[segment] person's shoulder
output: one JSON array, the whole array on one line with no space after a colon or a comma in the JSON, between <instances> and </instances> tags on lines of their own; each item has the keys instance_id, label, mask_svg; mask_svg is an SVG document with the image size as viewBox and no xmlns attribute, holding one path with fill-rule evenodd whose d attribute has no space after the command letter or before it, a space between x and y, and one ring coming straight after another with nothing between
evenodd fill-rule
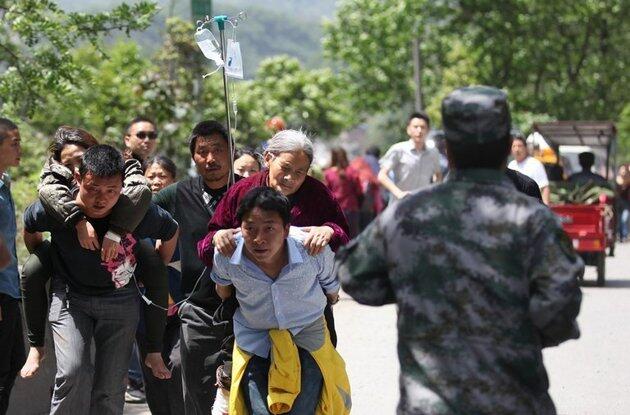
<instances>
[{"instance_id":1,"label":"person's shoulder","mask_svg":"<svg viewBox=\"0 0 630 415\"><path fill-rule=\"evenodd\" d=\"M308 232L303 231L300 227L291 226L288 234L287 240L294 244L295 247L305 261L306 263L310 260L317 261L325 260L329 255L332 251L328 245L317 255L313 256L309 254L305 246L304 247L304 242L308 236Z\"/></svg>"},{"instance_id":2,"label":"person's shoulder","mask_svg":"<svg viewBox=\"0 0 630 415\"><path fill-rule=\"evenodd\" d=\"M173 183L167 186L158 192L158 194L164 194L166 195L176 193L177 190L180 185L180 184L185 183L190 181L190 177L186 179Z\"/></svg>"},{"instance_id":3,"label":"person's shoulder","mask_svg":"<svg viewBox=\"0 0 630 415\"><path fill-rule=\"evenodd\" d=\"M32 203L28 205L24 212L23 217L24 224L27 230L45 223L48 223L50 219L43 205L40 200L37 200ZM3 212L8 212L8 210L3 210Z\"/></svg>"},{"instance_id":4,"label":"person's shoulder","mask_svg":"<svg viewBox=\"0 0 630 415\"><path fill-rule=\"evenodd\" d=\"M157 204L153 201L151 201L148 207L142 222L145 222L145 225L149 225L156 224L160 219L165 218L172 219L172 217L168 211Z\"/></svg>"},{"instance_id":5,"label":"person's shoulder","mask_svg":"<svg viewBox=\"0 0 630 415\"><path fill-rule=\"evenodd\" d=\"M289 233L288 237L292 239L302 245L306 238L308 234L308 233L302 230L302 228L294 226L290 226Z\"/></svg>"},{"instance_id":6,"label":"person's shoulder","mask_svg":"<svg viewBox=\"0 0 630 415\"><path fill-rule=\"evenodd\" d=\"M579 173L574 173L570 175L567 179L567 181L572 182L573 182L577 180L582 177L582 172L577 172Z\"/></svg>"},{"instance_id":7,"label":"person's shoulder","mask_svg":"<svg viewBox=\"0 0 630 415\"><path fill-rule=\"evenodd\" d=\"M412 147L412 146L409 140L403 140L405 141L400 141L394 144L389 148L388 152L395 151L402 151Z\"/></svg>"},{"instance_id":8,"label":"person's shoulder","mask_svg":"<svg viewBox=\"0 0 630 415\"><path fill-rule=\"evenodd\" d=\"M508 167L505 171L506 175L518 189L522 187L524 188L530 185L536 185L535 180L517 170Z\"/></svg>"},{"instance_id":9,"label":"person's shoulder","mask_svg":"<svg viewBox=\"0 0 630 415\"><path fill-rule=\"evenodd\" d=\"M43 205L39 199L37 199L25 208L25 215L40 215L45 216L47 215L46 210L45 210Z\"/></svg>"},{"instance_id":10,"label":"person's shoulder","mask_svg":"<svg viewBox=\"0 0 630 415\"><path fill-rule=\"evenodd\" d=\"M542 162L536 158L532 156L530 156L526 159L526 163L530 165L531 166L535 166L536 168L540 168L544 169L544 166Z\"/></svg>"},{"instance_id":11,"label":"person's shoulder","mask_svg":"<svg viewBox=\"0 0 630 415\"><path fill-rule=\"evenodd\" d=\"M515 170L517 170L518 164L516 160L514 159L509 162L507 167L510 169Z\"/></svg>"},{"instance_id":12,"label":"person's shoulder","mask_svg":"<svg viewBox=\"0 0 630 415\"><path fill-rule=\"evenodd\" d=\"M324 191L326 194L330 194L328 187L324 183L317 179L309 175L307 175L301 188L308 193L315 191L318 192Z\"/></svg>"},{"instance_id":13,"label":"person's shoulder","mask_svg":"<svg viewBox=\"0 0 630 415\"><path fill-rule=\"evenodd\" d=\"M543 203L542 196L540 189L536 181L529 177L517 171L509 169L506 169L506 174L511 181L515 188L518 192L528 196L537 200L539 204Z\"/></svg>"},{"instance_id":14,"label":"person's shoulder","mask_svg":"<svg viewBox=\"0 0 630 415\"><path fill-rule=\"evenodd\" d=\"M262 171L250 176L239 180L227 191L233 194L246 192L253 188L262 186L265 182L264 177L265 179L266 171Z\"/></svg>"},{"instance_id":15,"label":"person's shoulder","mask_svg":"<svg viewBox=\"0 0 630 415\"><path fill-rule=\"evenodd\" d=\"M439 151L435 148L427 148L427 151L430 156L434 158L439 160L440 155Z\"/></svg>"},{"instance_id":16,"label":"person's shoulder","mask_svg":"<svg viewBox=\"0 0 630 415\"><path fill-rule=\"evenodd\" d=\"M441 183L416 190L412 192L401 200L396 200L388 206L392 217L404 217L418 211L423 211L428 207L437 203L441 204L441 201L447 202L451 196L451 194L454 190L452 183L448 182Z\"/></svg>"},{"instance_id":17,"label":"person's shoulder","mask_svg":"<svg viewBox=\"0 0 630 415\"><path fill-rule=\"evenodd\" d=\"M175 195L179 191L184 191L189 193L193 192L196 187L196 183L201 179L197 176L194 177L187 177L183 179L169 185L158 192L158 194L169 195Z\"/></svg>"}]
</instances>

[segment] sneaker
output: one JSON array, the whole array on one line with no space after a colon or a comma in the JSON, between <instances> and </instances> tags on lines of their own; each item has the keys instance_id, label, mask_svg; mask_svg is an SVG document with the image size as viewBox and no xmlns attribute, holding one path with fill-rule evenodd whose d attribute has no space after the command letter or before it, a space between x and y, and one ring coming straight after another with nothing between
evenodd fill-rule
<instances>
[{"instance_id":1,"label":"sneaker","mask_svg":"<svg viewBox=\"0 0 630 415\"><path fill-rule=\"evenodd\" d=\"M143 391L139 389L132 388L131 386L128 386L126 391L125 394L125 402L130 403L145 403L146 401L146 397Z\"/></svg>"}]
</instances>

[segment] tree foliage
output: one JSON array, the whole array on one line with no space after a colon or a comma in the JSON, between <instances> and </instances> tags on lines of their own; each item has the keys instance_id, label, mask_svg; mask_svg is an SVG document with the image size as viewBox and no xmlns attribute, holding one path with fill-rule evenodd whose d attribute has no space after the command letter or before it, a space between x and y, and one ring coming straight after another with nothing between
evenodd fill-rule
<instances>
[{"instance_id":1,"label":"tree foliage","mask_svg":"<svg viewBox=\"0 0 630 415\"><path fill-rule=\"evenodd\" d=\"M480 82L496 84L510 91L512 101L518 109L550 114L560 119L615 119L626 102L630 68L630 32L627 27L630 16L630 3L626 0L592 0L578 1L510 0L501 2L470 0L460 0L452 10L457 16L453 23L463 28L472 49L477 51L476 67Z\"/></svg>"},{"instance_id":2,"label":"tree foliage","mask_svg":"<svg viewBox=\"0 0 630 415\"><path fill-rule=\"evenodd\" d=\"M432 88L440 82L441 70L445 65L445 45L451 37L443 37L435 20L436 16L441 16L441 10L434 2L423 0L408 0L404 1L388 0L347 0L339 3L335 19L325 23L325 37L323 41L326 55L341 64L341 72L347 81L347 85L354 100L354 108L368 113L382 110L384 106L397 106L412 99L413 93L413 64L411 58L411 40L415 33L423 33L422 50L425 70L423 78L429 97Z\"/></svg>"},{"instance_id":3,"label":"tree foliage","mask_svg":"<svg viewBox=\"0 0 630 415\"><path fill-rule=\"evenodd\" d=\"M339 5L336 19L326 25L325 50L329 56L339 62L341 71L351 84L355 107L368 113L378 111L382 106L411 101L413 89L410 43L417 23L424 72L422 77L424 94L433 113L446 89L470 82L494 85L508 90L514 111L535 114L543 114L560 119L616 119L627 100L627 90L630 59L628 22L630 18L630 3L626 0L587 0L583 1L511 0L500 2L489 0L428 1L408 0L403 1L345 0ZM459 77L462 84L451 85Z\"/></svg>"},{"instance_id":4,"label":"tree foliage","mask_svg":"<svg viewBox=\"0 0 630 415\"><path fill-rule=\"evenodd\" d=\"M205 119L225 120L224 93L221 72L202 79L203 74L213 71L214 66L204 58L193 39L194 25L179 18L171 18L166 21L163 43L154 55L147 57L135 42L118 41L105 49L106 57L91 44L85 44L71 54L72 60L80 63L82 77L77 83L64 85L64 94L48 93L42 99L42 105L33 111L31 125L49 137L59 125L66 124L81 126L94 134L99 140L121 147L125 127L130 119L138 115L147 116L155 120L160 131L159 151L172 158L183 171L188 166L190 157L186 140L194 124ZM342 93L343 86L339 78L328 69L305 70L296 59L283 56L263 61L253 81L237 81L230 78L231 112L233 133L237 143L255 146L269 137L271 132L265 128L265 122L273 116L282 116L290 127L306 129L320 137L328 138L353 125L354 119ZM231 111L237 108L237 117Z\"/></svg>"},{"instance_id":5,"label":"tree foliage","mask_svg":"<svg viewBox=\"0 0 630 415\"><path fill-rule=\"evenodd\" d=\"M244 88L250 91L247 98L258 104L264 120L276 116L280 116L286 121L288 126L294 128L302 128L324 138L333 137L344 129L353 125L355 118L347 102L342 80L329 69L309 70L304 70L297 59L284 56L269 58L261 62L254 81Z\"/></svg>"},{"instance_id":6,"label":"tree foliage","mask_svg":"<svg viewBox=\"0 0 630 415\"><path fill-rule=\"evenodd\" d=\"M623 163L630 163L630 103L628 103L622 111L617 125L618 129L618 138L619 154L620 156L618 162Z\"/></svg>"},{"instance_id":7,"label":"tree foliage","mask_svg":"<svg viewBox=\"0 0 630 415\"><path fill-rule=\"evenodd\" d=\"M65 13L51 0L0 0L0 68L5 69L0 75L0 105L3 113L12 113L22 116L31 115L42 106L47 95L63 96L71 86L79 85L85 73L82 63L74 59L72 51L78 44L86 42L96 49L100 48L99 40L103 35L116 31L127 33L147 27L156 11L156 7L153 3L142 1L132 6L123 4L115 8L110 12L94 14L78 13Z\"/></svg>"}]
</instances>

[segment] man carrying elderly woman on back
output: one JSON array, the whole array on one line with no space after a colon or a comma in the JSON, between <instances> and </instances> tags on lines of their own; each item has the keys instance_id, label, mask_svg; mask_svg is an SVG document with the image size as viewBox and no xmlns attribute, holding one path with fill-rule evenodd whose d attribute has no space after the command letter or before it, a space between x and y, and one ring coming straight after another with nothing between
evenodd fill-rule
<instances>
[{"instance_id":1,"label":"man carrying elderly woman on back","mask_svg":"<svg viewBox=\"0 0 630 415\"><path fill-rule=\"evenodd\" d=\"M334 349L336 338L331 306L338 301L338 283L332 274L332 252L348 241L348 225L341 209L325 185L306 174L314 157L312 143L301 131L285 130L277 133L269 142L264 157L268 169L240 181L230 188L219 203L209 225L209 233L198 245L199 256L209 267L214 265L212 277L224 302L218 313L225 319L234 317L235 347L231 382L220 382L223 387L230 387L230 414L254 414L283 413L300 414L319 413L342 414L350 411L350 391L343 361ZM217 411L220 405L215 401L215 413L227 413L227 407ZM229 369L218 370L220 379Z\"/></svg>"}]
</instances>

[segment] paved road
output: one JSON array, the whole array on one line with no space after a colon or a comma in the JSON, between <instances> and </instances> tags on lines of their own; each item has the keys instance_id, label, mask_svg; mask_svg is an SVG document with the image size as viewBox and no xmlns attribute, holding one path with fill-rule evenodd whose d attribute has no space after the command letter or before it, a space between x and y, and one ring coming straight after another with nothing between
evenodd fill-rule
<instances>
[{"instance_id":1,"label":"paved road","mask_svg":"<svg viewBox=\"0 0 630 415\"><path fill-rule=\"evenodd\" d=\"M544 352L545 363L548 369L551 385L551 393L560 415L625 415L630 413L630 334L627 321L630 314L630 243L618 246L616 257L607 259L608 279L607 287L600 288L587 284L583 287L584 299L579 321L583 336L578 340L569 342ZM346 362L353 390L354 414L362 415L383 414L394 414L398 395L397 379L399 368L396 356L396 312L394 306L375 308L362 306L346 298L336 306L335 312L339 335L339 349ZM27 385L23 382L18 385L10 414L43 414L41 408L46 406L45 387L41 381L38 387L33 381ZM126 405L125 414L149 415L146 405ZM595 279L594 269L587 267L586 281ZM39 406L39 411L30 409Z\"/></svg>"}]
</instances>

